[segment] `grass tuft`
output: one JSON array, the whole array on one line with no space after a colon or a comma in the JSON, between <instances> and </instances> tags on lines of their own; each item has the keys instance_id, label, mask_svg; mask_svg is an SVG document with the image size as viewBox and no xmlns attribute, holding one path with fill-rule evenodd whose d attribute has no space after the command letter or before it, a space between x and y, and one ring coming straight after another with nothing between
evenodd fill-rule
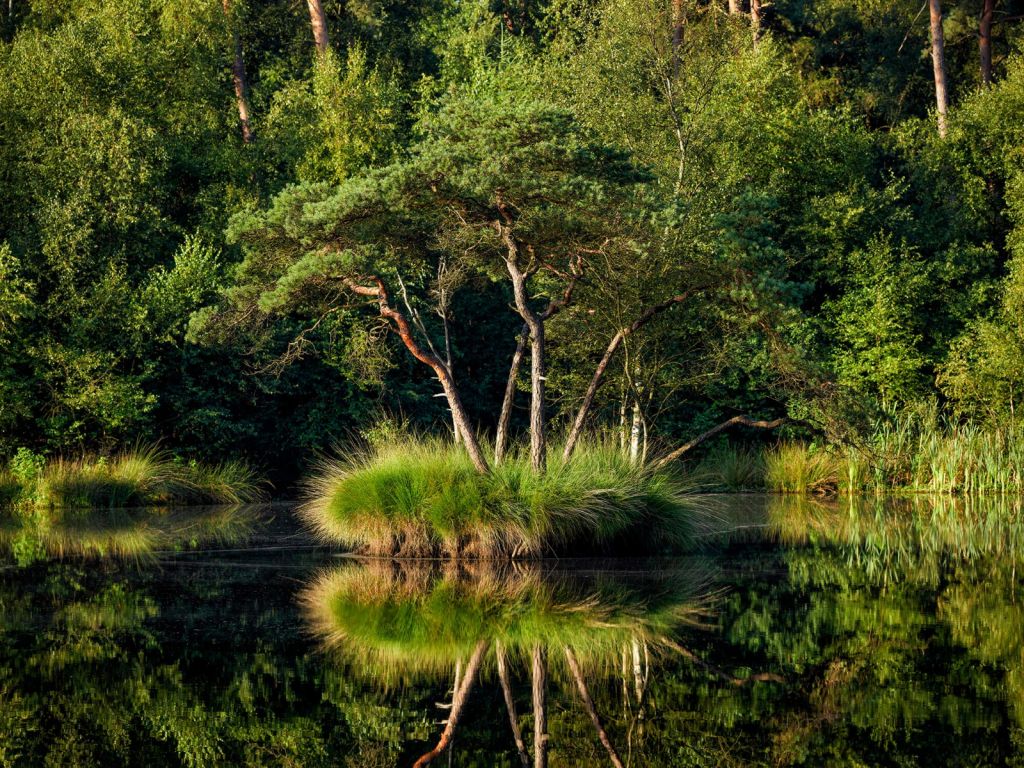
<instances>
[{"instance_id":1,"label":"grass tuft","mask_svg":"<svg viewBox=\"0 0 1024 768\"><path fill-rule=\"evenodd\" d=\"M479 558L538 556L548 553L655 552L688 547L692 540L692 498L674 476L632 463L615 447L598 444L581 445L571 460L563 463L554 449L547 473L533 473L527 456L516 451L488 475L477 474L461 447L436 439L403 436L384 446L378 445L340 460L323 460L306 486L306 501L299 513L320 536L378 555L411 556L435 555Z\"/></svg>"},{"instance_id":2,"label":"grass tuft","mask_svg":"<svg viewBox=\"0 0 1024 768\"><path fill-rule=\"evenodd\" d=\"M47 461L23 451L12 461L11 470L0 474L0 503L38 509L97 508L120 508L138 506L196 504L236 504L259 500L262 495L262 487L252 470L241 462L228 462L217 465L183 464L156 447L138 447L110 457L85 456L77 459L58 458Z\"/></svg>"}]
</instances>

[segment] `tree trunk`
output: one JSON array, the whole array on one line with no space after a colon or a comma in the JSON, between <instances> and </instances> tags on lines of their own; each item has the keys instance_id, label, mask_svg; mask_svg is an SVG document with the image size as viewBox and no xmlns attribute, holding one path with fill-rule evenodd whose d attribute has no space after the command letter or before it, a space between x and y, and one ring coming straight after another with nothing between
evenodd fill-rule
<instances>
[{"instance_id":1,"label":"tree trunk","mask_svg":"<svg viewBox=\"0 0 1024 768\"><path fill-rule=\"evenodd\" d=\"M755 49L761 38L763 26L762 13L762 4L761 0L750 0L750 7L752 34Z\"/></svg>"},{"instance_id":2,"label":"tree trunk","mask_svg":"<svg viewBox=\"0 0 1024 768\"><path fill-rule=\"evenodd\" d=\"M531 396L530 415L531 465L536 472L543 472L546 466L546 457L545 382L546 378L545 363L545 332L543 317L530 307L526 286L526 275L518 264L518 246L505 228L504 234L509 247L509 253L506 257L506 265L512 281L516 308L530 332L531 358Z\"/></svg>"},{"instance_id":3,"label":"tree trunk","mask_svg":"<svg viewBox=\"0 0 1024 768\"><path fill-rule=\"evenodd\" d=\"M532 695L534 719L534 768L547 768L547 756L548 738L546 714L546 654L540 646L534 646L532 653Z\"/></svg>"},{"instance_id":4,"label":"tree trunk","mask_svg":"<svg viewBox=\"0 0 1024 768\"><path fill-rule=\"evenodd\" d=\"M672 0L672 23L673 27L672 46L672 70L674 75L678 75L680 67L681 55L680 50L682 46L685 21L682 0Z\"/></svg>"},{"instance_id":5,"label":"tree trunk","mask_svg":"<svg viewBox=\"0 0 1024 768\"><path fill-rule=\"evenodd\" d=\"M604 728L588 690L579 665L571 649L566 646L565 655L585 708L598 734L599 740L605 748L612 764L616 768L625 768Z\"/></svg>"},{"instance_id":6,"label":"tree trunk","mask_svg":"<svg viewBox=\"0 0 1024 768\"><path fill-rule=\"evenodd\" d=\"M692 440L684 444L665 456L655 463L655 468L660 468L679 458L684 454L698 445L732 426L739 424L753 428L766 429L775 429L786 422L785 417L772 420L755 420L745 415L740 415L731 418L713 427Z\"/></svg>"},{"instance_id":7,"label":"tree trunk","mask_svg":"<svg viewBox=\"0 0 1024 768\"><path fill-rule=\"evenodd\" d=\"M742 13L742 0L728 0L728 11L730 15L738 15Z\"/></svg>"},{"instance_id":8,"label":"tree trunk","mask_svg":"<svg viewBox=\"0 0 1024 768\"><path fill-rule=\"evenodd\" d=\"M947 82L944 55L944 39L942 17L941 0L929 0L931 48L937 109L938 132L941 137L946 137L948 128L947 123L948 105Z\"/></svg>"},{"instance_id":9,"label":"tree trunk","mask_svg":"<svg viewBox=\"0 0 1024 768\"><path fill-rule=\"evenodd\" d=\"M633 404L631 422L629 448L629 457L631 462L635 464L639 461L641 430L641 411L639 401L634 399Z\"/></svg>"},{"instance_id":10,"label":"tree trunk","mask_svg":"<svg viewBox=\"0 0 1024 768\"><path fill-rule=\"evenodd\" d=\"M414 764L414 768L422 768L431 762L449 747L459 720L475 681L487 644L487 640L480 640L475 648L464 675L461 685L455 690L447 722L437 745L431 750L420 757Z\"/></svg>"},{"instance_id":11,"label":"tree trunk","mask_svg":"<svg viewBox=\"0 0 1024 768\"><path fill-rule=\"evenodd\" d=\"M496 650L498 674L514 740L522 767L529 768L529 759L517 718L507 666L504 648L498 643Z\"/></svg>"},{"instance_id":12,"label":"tree trunk","mask_svg":"<svg viewBox=\"0 0 1024 768\"><path fill-rule=\"evenodd\" d=\"M475 432L472 428L450 370L440 358L420 346L416 341L408 321L403 314L391 306L388 292L382 280L376 276L371 276L375 286L362 286L351 280L344 281L350 290L359 295L375 297L379 304L381 316L391 321L406 347L416 359L427 365L433 370L443 389L451 411L453 422L461 435L474 466L480 473L488 473L489 467Z\"/></svg>"},{"instance_id":13,"label":"tree trunk","mask_svg":"<svg viewBox=\"0 0 1024 768\"><path fill-rule=\"evenodd\" d=\"M660 303L647 308L641 314L631 325L618 331L612 338L596 368L570 430L563 453L563 460L569 460L582 433L583 428L592 406L597 391L612 358L624 339L644 326L658 314L678 304L685 302L695 291L691 290L674 296Z\"/></svg>"},{"instance_id":14,"label":"tree trunk","mask_svg":"<svg viewBox=\"0 0 1024 768\"><path fill-rule=\"evenodd\" d=\"M320 56L327 52L329 46L329 42L326 19L321 0L307 0L313 34L317 52Z\"/></svg>"},{"instance_id":15,"label":"tree trunk","mask_svg":"<svg viewBox=\"0 0 1024 768\"><path fill-rule=\"evenodd\" d=\"M496 433L495 442L495 453L494 460L496 465L502 463L507 448L511 415L514 403L517 381L529 334L529 327L524 324L523 328L517 338L517 344L510 367Z\"/></svg>"},{"instance_id":16,"label":"tree trunk","mask_svg":"<svg viewBox=\"0 0 1024 768\"><path fill-rule=\"evenodd\" d=\"M991 86L992 72L992 48L991 33L994 11L995 0L983 0L983 7L979 23L979 48L981 81L984 88Z\"/></svg>"},{"instance_id":17,"label":"tree trunk","mask_svg":"<svg viewBox=\"0 0 1024 768\"><path fill-rule=\"evenodd\" d=\"M222 0L222 6L224 14L231 31L234 52L231 70L234 89L241 127L243 142L247 144L251 142L253 136L250 123L250 109L248 101L248 88L240 37L232 17L230 5L230 0Z\"/></svg>"}]
</instances>

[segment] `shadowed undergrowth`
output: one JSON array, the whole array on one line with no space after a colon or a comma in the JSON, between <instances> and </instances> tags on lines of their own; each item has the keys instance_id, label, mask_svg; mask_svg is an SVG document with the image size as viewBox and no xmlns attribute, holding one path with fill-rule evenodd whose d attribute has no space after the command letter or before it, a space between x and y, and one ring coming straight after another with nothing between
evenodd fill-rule
<instances>
[{"instance_id":1,"label":"shadowed undergrowth","mask_svg":"<svg viewBox=\"0 0 1024 768\"><path fill-rule=\"evenodd\" d=\"M405 556L513 557L604 552L652 553L687 548L693 540L695 498L687 496L687 488L671 474L633 464L616 449L593 444L579 447L570 462L562 462L554 451L546 474L532 471L528 456L515 452L489 474L478 474L461 447L431 438L403 437L343 459L323 461L307 484L302 516L322 537L374 554Z\"/></svg>"}]
</instances>

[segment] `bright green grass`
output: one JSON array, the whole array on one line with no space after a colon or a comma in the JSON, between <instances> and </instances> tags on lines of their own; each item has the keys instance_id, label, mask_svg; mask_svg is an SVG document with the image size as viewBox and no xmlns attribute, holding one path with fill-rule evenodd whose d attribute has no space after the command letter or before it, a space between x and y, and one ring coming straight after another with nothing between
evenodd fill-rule
<instances>
[{"instance_id":1,"label":"bright green grass","mask_svg":"<svg viewBox=\"0 0 1024 768\"><path fill-rule=\"evenodd\" d=\"M145 447L125 451L110 457L87 456L76 459L57 458L48 461L32 456L26 461L20 454L10 470L0 474L0 503L33 509L114 508L137 506L199 504L236 504L257 500L262 494L261 485L250 468L239 462L228 462L217 465L190 465L177 462L169 455L155 448Z\"/></svg>"},{"instance_id":2,"label":"bright green grass","mask_svg":"<svg viewBox=\"0 0 1024 768\"><path fill-rule=\"evenodd\" d=\"M592 444L579 447L570 462L562 462L554 449L547 473L533 473L527 456L515 452L489 474L477 474L461 447L430 438L404 437L342 460L323 462L307 485L307 501L301 511L305 520L325 538L373 553L404 556L512 557L619 551L632 554L657 552L689 546L693 532L693 499L672 475L633 464L615 448Z\"/></svg>"}]
</instances>

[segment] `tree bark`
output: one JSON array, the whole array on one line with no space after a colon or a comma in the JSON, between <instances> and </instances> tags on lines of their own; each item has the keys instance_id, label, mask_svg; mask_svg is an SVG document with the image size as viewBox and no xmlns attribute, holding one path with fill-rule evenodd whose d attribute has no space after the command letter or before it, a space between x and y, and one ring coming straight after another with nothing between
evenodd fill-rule
<instances>
[{"instance_id":1,"label":"tree bark","mask_svg":"<svg viewBox=\"0 0 1024 768\"><path fill-rule=\"evenodd\" d=\"M738 15L742 13L742 0L728 0L728 11L730 15Z\"/></svg>"},{"instance_id":2,"label":"tree bark","mask_svg":"<svg viewBox=\"0 0 1024 768\"><path fill-rule=\"evenodd\" d=\"M495 455L494 460L496 465L502 463L507 447L512 407L513 407L519 371L529 335L529 327L524 324L523 328L517 338L517 343L510 367L498 422L495 440Z\"/></svg>"},{"instance_id":3,"label":"tree bark","mask_svg":"<svg viewBox=\"0 0 1024 768\"><path fill-rule=\"evenodd\" d=\"M596 368L570 430L563 453L563 460L569 460L580 437L587 417L592 406L596 393L602 382L604 375L611 360L624 339L641 328L657 315L666 310L689 299L695 291L691 290L674 296L648 308L630 325L620 330L613 336Z\"/></svg>"},{"instance_id":4,"label":"tree bark","mask_svg":"<svg viewBox=\"0 0 1024 768\"><path fill-rule=\"evenodd\" d=\"M991 85L992 73L992 48L991 33L993 20L995 0L983 0L983 6L979 24L979 51L981 80L983 87L987 88Z\"/></svg>"},{"instance_id":5,"label":"tree bark","mask_svg":"<svg viewBox=\"0 0 1024 768\"><path fill-rule=\"evenodd\" d=\"M504 260L512 281L516 308L529 330L531 351L531 394L530 417L531 463L534 470L539 473L545 471L547 446L546 436L545 401L546 362L545 357L545 330L543 317L530 307L526 284L527 275L519 265L519 246L507 227L499 226L509 250Z\"/></svg>"},{"instance_id":6,"label":"tree bark","mask_svg":"<svg viewBox=\"0 0 1024 768\"><path fill-rule=\"evenodd\" d=\"M598 734L599 740L605 748L612 764L616 768L624 768L623 764L609 737L603 726L587 687L578 663L571 649L566 646L565 653L569 667L586 710Z\"/></svg>"},{"instance_id":7,"label":"tree bark","mask_svg":"<svg viewBox=\"0 0 1024 768\"><path fill-rule=\"evenodd\" d=\"M461 685L455 690L447 722L437 745L431 750L420 757L414 764L414 768L422 768L427 765L447 749L450 744L459 720L475 681L487 644L487 640L480 640L476 646L468 664Z\"/></svg>"},{"instance_id":8,"label":"tree bark","mask_svg":"<svg viewBox=\"0 0 1024 768\"><path fill-rule=\"evenodd\" d=\"M929 0L931 48L937 110L938 134L944 138L947 134L948 128L947 124L948 106L947 80L944 56L944 38L942 18L941 0Z\"/></svg>"},{"instance_id":9,"label":"tree bark","mask_svg":"<svg viewBox=\"0 0 1024 768\"><path fill-rule=\"evenodd\" d=\"M534 719L534 768L547 768L547 759L548 737L546 714L546 654L540 646L534 646L532 653L532 696Z\"/></svg>"},{"instance_id":10,"label":"tree bark","mask_svg":"<svg viewBox=\"0 0 1024 768\"><path fill-rule=\"evenodd\" d=\"M440 358L420 346L416 341L409 323L403 314L391 306L388 292L382 280L376 276L370 276L375 286L362 286L350 280L345 280L345 284L355 294L377 298L381 316L391 321L406 347L416 359L430 367L434 372L441 385L451 410L453 421L461 433L468 453L477 471L484 473L489 472L489 466L465 410L450 370Z\"/></svg>"},{"instance_id":11,"label":"tree bark","mask_svg":"<svg viewBox=\"0 0 1024 768\"><path fill-rule=\"evenodd\" d=\"M231 70L234 90L241 127L243 142L247 144L251 142L253 137L250 121L250 109L248 101L248 90L247 79L242 50L240 36L233 20L230 5L230 0L222 0L223 11L231 32L233 44L233 60Z\"/></svg>"},{"instance_id":12,"label":"tree bark","mask_svg":"<svg viewBox=\"0 0 1024 768\"><path fill-rule=\"evenodd\" d=\"M684 444L665 456L655 463L655 468L660 468L670 463L698 445L732 426L739 424L753 428L766 429L775 429L786 422L787 418L780 418L772 420L755 420L745 415L740 415L731 418L713 427L692 440Z\"/></svg>"},{"instance_id":13,"label":"tree bark","mask_svg":"<svg viewBox=\"0 0 1024 768\"><path fill-rule=\"evenodd\" d=\"M684 35L685 17L683 11L683 0L672 0L672 24L673 28L672 43L672 71L674 76L679 74L681 58L681 49Z\"/></svg>"},{"instance_id":14,"label":"tree bark","mask_svg":"<svg viewBox=\"0 0 1024 768\"><path fill-rule=\"evenodd\" d=\"M761 0L750 0L750 6L751 24L754 47L756 47L761 38L763 29L762 12L762 4Z\"/></svg>"},{"instance_id":15,"label":"tree bark","mask_svg":"<svg viewBox=\"0 0 1024 768\"><path fill-rule=\"evenodd\" d=\"M308 7L315 44L318 55L322 55L326 53L329 47L329 42L326 19L321 0L307 0Z\"/></svg>"},{"instance_id":16,"label":"tree bark","mask_svg":"<svg viewBox=\"0 0 1024 768\"><path fill-rule=\"evenodd\" d=\"M522 767L529 768L529 759L518 721L507 666L506 655L502 646L498 643L496 650L498 674L514 740Z\"/></svg>"}]
</instances>

